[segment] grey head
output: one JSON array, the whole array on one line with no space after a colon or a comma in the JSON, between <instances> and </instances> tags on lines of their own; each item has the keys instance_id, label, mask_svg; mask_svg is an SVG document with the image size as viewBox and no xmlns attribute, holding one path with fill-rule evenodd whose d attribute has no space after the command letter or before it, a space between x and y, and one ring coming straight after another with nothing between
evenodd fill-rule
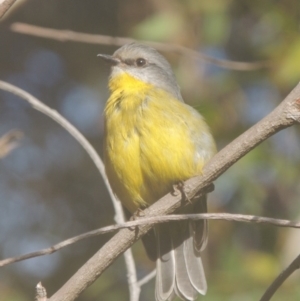
<instances>
[{"instance_id":1,"label":"grey head","mask_svg":"<svg viewBox=\"0 0 300 301\"><path fill-rule=\"evenodd\" d=\"M154 48L141 44L133 42L125 45L115 51L112 56L108 55L100 54L98 56L110 64L112 67L111 79L112 78L124 72L142 81L149 83L170 93L176 98L183 102L180 90L170 65L166 59Z\"/></svg>"}]
</instances>

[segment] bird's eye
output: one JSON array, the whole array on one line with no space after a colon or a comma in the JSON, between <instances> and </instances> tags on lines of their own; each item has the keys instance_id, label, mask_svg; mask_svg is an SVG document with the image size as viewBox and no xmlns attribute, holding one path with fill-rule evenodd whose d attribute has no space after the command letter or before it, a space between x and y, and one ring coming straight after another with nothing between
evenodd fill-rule
<instances>
[{"instance_id":1,"label":"bird's eye","mask_svg":"<svg viewBox=\"0 0 300 301\"><path fill-rule=\"evenodd\" d=\"M136 65L139 67L141 67L145 65L146 64L146 60L143 58L138 58L136 61Z\"/></svg>"}]
</instances>

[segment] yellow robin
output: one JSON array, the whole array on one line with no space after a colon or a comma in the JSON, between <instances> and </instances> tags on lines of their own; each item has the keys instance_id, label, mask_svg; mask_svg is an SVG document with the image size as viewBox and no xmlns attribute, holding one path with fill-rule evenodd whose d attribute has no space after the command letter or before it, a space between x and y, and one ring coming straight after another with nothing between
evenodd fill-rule
<instances>
[{"instance_id":1,"label":"yellow robin","mask_svg":"<svg viewBox=\"0 0 300 301\"><path fill-rule=\"evenodd\" d=\"M201 173L204 165L215 153L215 144L208 127L203 118L195 109L184 103L177 83L170 65L165 58L153 48L136 43L129 43L120 48L112 55L98 55L104 60L110 64L112 68L109 83L110 96L105 107L104 161L107 175L112 189L125 207L133 214L137 209L147 207L172 190L173 185ZM201 251L205 248L207 241L207 221L190 221L173 222L159 225L143 237L143 241L150 258L156 260L157 271L155 296L157 301L171 300L177 295L183 300L195 300L199 293L204 295L207 290L207 286L201 258ZM186 205L180 212L189 213L196 213L207 212L206 197L202 197L193 204Z\"/></svg>"}]
</instances>

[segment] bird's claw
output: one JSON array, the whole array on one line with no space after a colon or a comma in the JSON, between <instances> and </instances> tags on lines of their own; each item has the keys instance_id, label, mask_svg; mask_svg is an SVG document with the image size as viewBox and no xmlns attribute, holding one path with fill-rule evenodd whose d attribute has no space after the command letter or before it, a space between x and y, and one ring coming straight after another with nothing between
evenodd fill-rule
<instances>
[{"instance_id":1,"label":"bird's claw","mask_svg":"<svg viewBox=\"0 0 300 301\"><path fill-rule=\"evenodd\" d=\"M172 193L174 196L178 196L180 193L183 197L185 201L186 200L190 203L192 204L192 202L190 198L188 197L185 184L184 181L181 181L179 182L175 184L174 183L172 187L173 189Z\"/></svg>"}]
</instances>

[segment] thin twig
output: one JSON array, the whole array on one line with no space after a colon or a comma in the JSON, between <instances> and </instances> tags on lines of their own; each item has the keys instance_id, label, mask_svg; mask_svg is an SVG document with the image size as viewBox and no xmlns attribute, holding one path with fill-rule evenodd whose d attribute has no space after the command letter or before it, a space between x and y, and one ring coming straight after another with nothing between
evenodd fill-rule
<instances>
[{"instance_id":1,"label":"thin twig","mask_svg":"<svg viewBox=\"0 0 300 301\"><path fill-rule=\"evenodd\" d=\"M30 258L51 254L61 249L85 239L108 233L127 228L132 228L145 225L153 225L172 221L193 220L207 219L208 220L234 221L239 222L263 224L269 224L281 227L296 228L300 228L300 222L296 222L292 221L251 215L220 213L207 213L205 214L180 214L161 216L142 217L136 220L104 227L70 238L50 247L34 252L23 255L18 257L8 258L0 261L0 267Z\"/></svg>"},{"instance_id":2,"label":"thin twig","mask_svg":"<svg viewBox=\"0 0 300 301\"><path fill-rule=\"evenodd\" d=\"M7 12L16 1L17 0L0 0L0 19L4 16L6 12Z\"/></svg>"},{"instance_id":3,"label":"thin twig","mask_svg":"<svg viewBox=\"0 0 300 301\"><path fill-rule=\"evenodd\" d=\"M65 42L68 41L85 43L106 45L119 46L135 41L134 39L121 37L116 37L104 35L99 35L76 32L68 30L60 30L31 25L23 23L13 23L10 28L15 32L44 38L57 40L61 42ZM145 41L140 41L161 51L174 52L185 55L204 62L213 64L223 68L241 71L251 71L271 67L271 61L244 62L241 62L215 58L198 51L195 51L186 47L174 44Z\"/></svg>"},{"instance_id":4,"label":"thin twig","mask_svg":"<svg viewBox=\"0 0 300 301\"><path fill-rule=\"evenodd\" d=\"M156 269L153 270L153 271L148 274L140 280L139 279L138 284L140 287L146 284L156 276Z\"/></svg>"},{"instance_id":5,"label":"thin twig","mask_svg":"<svg viewBox=\"0 0 300 301\"><path fill-rule=\"evenodd\" d=\"M99 156L93 147L85 137L68 121L55 110L50 108L33 96L27 92L13 85L3 81L0 81L0 89L7 91L19 97L23 100L27 101L33 108L49 117L59 124L75 138L78 142L83 147L90 157L94 163L99 172L103 178L111 198L115 199L114 195L110 187L107 179L105 175L105 171L104 166Z\"/></svg>"},{"instance_id":6,"label":"thin twig","mask_svg":"<svg viewBox=\"0 0 300 301\"><path fill-rule=\"evenodd\" d=\"M23 133L17 130L11 130L0 138L0 158L2 158L9 154L11 151L17 147L18 147L20 139L23 137Z\"/></svg>"},{"instance_id":7,"label":"thin twig","mask_svg":"<svg viewBox=\"0 0 300 301\"><path fill-rule=\"evenodd\" d=\"M45 288L43 286L41 282L39 282L36 287L36 301L47 301L47 292Z\"/></svg>"},{"instance_id":8,"label":"thin twig","mask_svg":"<svg viewBox=\"0 0 300 301\"><path fill-rule=\"evenodd\" d=\"M238 160L262 142L279 131L300 122L300 83L293 90L279 106L267 116L235 140L213 157L211 161L205 166L202 176L195 177L184 182L185 186L185 193L188 199L192 200L195 195L200 196L204 194L203 190ZM101 275L105 269L113 263L115 259L140 238L151 229L152 225L148 225L139 226L138 231L133 231L129 229L122 229L115 235L92 257L48 300L50 301L72 301ZM156 202L151 206L144 210L144 217L156 216L170 214L188 202L180 195L169 193Z\"/></svg>"},{"instance_id":9,"label":"thin twig","mask_svg":"<svg viewBox=\"0 0 300 301\"><path fill-rule=\"evenodd\" d=\"M89 155L102 177L108 191L114 207L115 213L115 222L123 224L125 220L122 208L120 201L116 199L114 194L112 191L107 178L105 172L104 166L101 159L98 154L93 147L85 137L69 122L56 111L50 108L33 96L25 91L11 84L1 81L0 82L0 89L7 91L14 94L18 96L22 99L26 101L35 109L46 115L62 126L66 130L73 136ZM139 287L136 286L137 280L135 264L131 250L129 249L124 256L127 270L129 287L130 291L131 301L137 301L139 294Z\"/></svg>"},{"instance_id":10,"label":"thin twig","mask_svg":"<svg viewBox=\"0 0 300 301\"><path fill-rule=\"evenodd\" d=\"M127 278L129 289L130 301L137 301L139 300L140 290L141 292L140 287L137 283L137 278L136 267L134 259L132 252L130 248L124 252L125 266L126 264L127 274ZM116 211L115 219L116 223L120 225L125 223L125 218L123 209L120 201L118 199L118 201L115 205L115 213Z\"/></svg>"},{"instance_id":11,"label":"thin twig","mask_svg":"<svg viewBox=\"0 0 300 301\"><path fill-rule=\"evenodd\" d=\"M130 301L138 301L139 299L140 294L141 290L140 286L138 284L136 271L136 267L135 263L131 249L129 249L124 252L125 262L127 270L127 280L129 287L129 295Z\"/></svg>"},{"instance_id":12,"label":"thin twig","mask_svg":"<svg viewBox=\"0 0 300 301\"><path fill-rule=\"evenodd\" d=\"M278 289L284 282L288 277L292 275L292 273L299 269L300 267L300 256L299 254L288 267L278 275L278 276L272 283L266 291L260 300L261 301L269 301Z\"/></svg>"}]
</instances>

